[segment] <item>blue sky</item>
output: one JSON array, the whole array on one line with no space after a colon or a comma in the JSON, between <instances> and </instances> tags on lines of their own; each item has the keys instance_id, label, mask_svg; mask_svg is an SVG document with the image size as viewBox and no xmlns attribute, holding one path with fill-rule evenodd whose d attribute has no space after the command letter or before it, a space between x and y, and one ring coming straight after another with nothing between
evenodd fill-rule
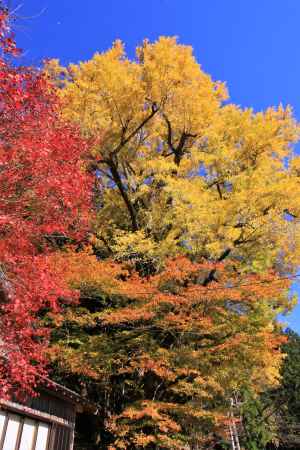
<instances>
[{"instance_id":1,"label":"blue sky","mask_svg":"<svg viewBox=\"0 0 300 450\"><path fill-rule=\"evenodd\" d=\"M226 81L232 101L242 106L253 107L256 111L280 103L293 105L296 117L300 120L300 0L84 0L10 0L13 7L21 6L16 13L20 16L16 30L18 44L25 50L24 62L37 65L46 57L57 57L64 63L73 62L90 58L94 52L107 49L115 39L119 38L125 42L129 55L133 55L135 46L145 38L153 40L161 35L178 36L181 43L193 45L196 57L205 71L211 74L214 79ZM300 306L285 321L300 333Z\"/></svg>"}]
</instances>

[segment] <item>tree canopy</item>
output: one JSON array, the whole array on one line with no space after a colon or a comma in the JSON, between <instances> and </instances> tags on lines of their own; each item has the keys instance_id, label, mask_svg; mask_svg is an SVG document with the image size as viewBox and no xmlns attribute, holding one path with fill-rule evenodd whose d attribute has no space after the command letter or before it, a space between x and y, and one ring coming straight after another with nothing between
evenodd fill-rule
<instances>
[{"instance_id":1,"label":"tree canopy","mask_svg":"<svg viewBox=\"0 0 300 450\"><path fill-rule=\"evenodd\" d=\"M110 51L95 55L90 61L62 69L55 60L47 69L53 77L58 76L59 94L63 99L65 117L80 125L84 134L97 140L90 150L91 164L98 176L98 219L95 225L95 245L105 254L154 260L179 254L198 255L210 260L221 260L229 255L242 258L249 269L278 267L281 271L293 269L298 260L299 227L297 218L299 206L299 158L294 156L292 144L298 140L300 130L289 109L281 106L257 113L226 102L227 94L224 84L212 81L195 60L190 47L179 45L174 38L161 38L153 44L146 41L137 51L137 59L131 61L126 57L122 44L117 41ZM286 221L286 215L294 219Z\"/></svg>"},{"instance_id":2,"label":"tree canopy","mask_svg":"<svg viewBox=\"0 0 300 450\"><path fill-rule=\"evenodd\" d=\"M78 306L66 306L62 314L51 317L53 345L50 354L58 375L80 386L100 404L103 412L98 439L109 448L144 448L179 449L208 446L225 437L227 401L232 390L244 386L257 392L277 383L282 356L280 345L284 339L276 320L277 314L291 308L294 302L287 291L299 263L299 235L300 159L293 153L293 145L299 140L299 126L293 117L291 108L281 106L258 112L231 104L224 84L212 80L201 68L194 57L191 48L177 43L176 39L163 37L154 43L146 41L137 50L135 59L129 60L119 40L109 51L94 56L91 60L64 68L56 60L48 63L45 69L61 100L63 117L80 128L84 138L91 140L87 165L94 175L93 204L95 211L88 245L69 249L53 259L56 267L69 267L64 272L68 285L81 292Z\"/></svg>"}]
</instances>

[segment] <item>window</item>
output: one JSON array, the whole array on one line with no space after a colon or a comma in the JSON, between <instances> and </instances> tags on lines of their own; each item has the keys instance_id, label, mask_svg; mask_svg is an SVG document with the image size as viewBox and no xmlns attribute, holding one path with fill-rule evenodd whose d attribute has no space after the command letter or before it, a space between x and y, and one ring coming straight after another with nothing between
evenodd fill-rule
<instances>
[{"instance_id":1,"label":"window","mask_svg":"<svg viewBox=\"0 0 300 450\"><path fill-rule=\"evenodd\" d=\"M4 411L0 411L0 450L47 450L50 431L50 424L23 417L20 415L14 414Z\"/></svg>"}]
</instances>

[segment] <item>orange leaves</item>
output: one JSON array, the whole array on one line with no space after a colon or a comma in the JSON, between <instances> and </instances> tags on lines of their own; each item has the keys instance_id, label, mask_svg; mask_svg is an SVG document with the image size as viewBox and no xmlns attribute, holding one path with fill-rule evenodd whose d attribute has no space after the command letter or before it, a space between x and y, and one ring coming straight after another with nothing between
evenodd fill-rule
<instances>
[{"instance_id":1,"label":"orange leaves","mask_svg":"<svg viewBox=\"0 0 300 450\"><path fill-rule=\"evenodd\" d=\"M95 287L108 294L115 294L139 298L151 294L151 286L132 271L125 265L119 264L111 260L100 261L92 253L91 249L88 248L79 253L70 252L65 254L56 255L53 263L56 267L60 267L64 272L66 280L73 286L83 289L91 287Z\"/></svg>"},{"instance_id":2,"label":"orange leaves","mask_svg":"<svg viewBox=\"0 0 300 450\"><path fill-rule=\"evenodd\" d=\"M155 355L151 357L148 353L143 353L137 356L134 360L130 362L130 367L133 371L137 371L141 377L146 373L151 372L155 374L161 379L172 381L176 380L176 372L168 360L168 356L167 352L162 349L158 349Z\"/></svg>"},{"instance_id":3,"label":"orange leaves","mask_svg":"<svg viewBox=\"0 0 300 450\"><path fill-rule=\"evenodd\" d=\"M150 401L143 401L138 406L126 408L120 415L114 416L110 419L109 429L121 437L115 441L116 448L127 448L121 445L132 443L145 447L149 443L159 444L160 441L168 436L175 435L181 431L181 427L167 415L168 410L172 410L176 405L169 403L162 403ZM147 424L149 421L154 424L154 433L146 435L144 432L138 431L134 432L135 427L137 430L139 422ZM171 439L170 436L168 440L171 447L166 448L183 448L176 445L181 442ZM133 424L133 431L131 428L131 422Z\"/></svg>"},{"instance_id":4,"label":"orange leaves","mask_svg":"<svg viewBox=\"0 0 300 450\"><path fill-rule=\"evenodd\" d=\"M239 272L236 260L215 264L199 261L194 263L182 256L165 261L165 268L153 276L140 277L129 262L118 264L111 260L99 260L88 250L73 254L69 252L56 260L56 266L63 270L68 283L81 291L80 304L76 307L78 314L66 311L63 326L57 323L59 335L66 326L68 333L60 340L56 361L77 376L89 376L102 386L103 391L113 404L108 407L107 427L114 436L114 448L119 449L134 445L156 445L171 449L183 449L191 432L199 444L209 438L211 430L221 428L226 416L223 409L230 392L241 384L254 383L258 390L263 386L276 380L281 359L279 348L281 339L271 327L275 309L283 302L287 281L281 280L273 273L257 274ZM216 280L205 285L204 281L217 266ZM200 429L207 431L201 434Z\"/></svg>"},{"instance_id":5,"label":"orange leaves","mask_svg":"<svg viewBox=\"0 0 300 450\"><path fill-rule=\"evenodd\" d=\"M101 317L106 324L110 325L126 323L142 322L144 321L146 322L154 318L154 313L141 308L137 309L131 308L124 308L114 312L102 313Z\"/></svg>"},{"instance_id":6,"label":"orange leaves","mask_svg":"<svg viewBox=\"0 0 300 450\"><path fill-rule=\"evenodd\" d=\"M234 336L235 340L232 344L237 346L239 330L246 330L249 323L249 312L262 309L276 299L277 307L288 285L288 280L281 280L272 273L260 275L255 274L239 275L231 270L231 262L218 264L218 281L205 286L202 282L215 265L206 263L193 263L185 257L181 257L167 261L164 270L159 274L146 278L141 278L128 264L121 265L109 260L100 261L88 251L77 253L69 253L65 255L55 256L55 264L64 275L67 282L81 291L83 295L102 295L115 297L116 301L110 301L111 306L100 311L93 318L104 324L111 325L132 324L133 328L147 326L150 322L154 328L184 332L194 332L200 336L210 333L220 335L226 330L229 336ZM231 342L227 337L226 346ZM219 341L218 345L226 345Z\"/></svg>"}]
</instances>

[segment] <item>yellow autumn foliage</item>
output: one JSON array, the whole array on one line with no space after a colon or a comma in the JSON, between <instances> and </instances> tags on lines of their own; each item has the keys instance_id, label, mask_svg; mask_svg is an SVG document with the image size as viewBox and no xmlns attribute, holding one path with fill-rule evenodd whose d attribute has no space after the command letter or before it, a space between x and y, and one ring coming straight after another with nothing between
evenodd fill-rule
<instances>
[{"instance_id":1,"label":"yellow autumn foliage","mask_svg":"<svg viewBox=\"0 0 300 450\"><path fill-rule=\"evenodd\" d=\"M280 256L280 264L290 269L299 263L299 220L300 207L299 158L293 157L293 144L299 139L299 127L293 118L291 109L280 106L259 113L224 102L227 98L227 92L223 83L212 81L194 58L191 47L178 44L175 38L162 37L155 43L144 42L137 50L136 59L128 59L121 41L117 41L111 49L103 53L96 53L91 60L63 68L55 61L50 62L45 69L57 85L64 105L63 115L80 125L84 134L95 139L91 154L91 166L99 176L100 207L95 225L98 246L120 257L138 255L159 259L182 252L217 259L228 249L238 257L246 258L248 266L274 266ZM290 220L286 220L286 213L291 213Z\"/></svg>"}]
</instances>

